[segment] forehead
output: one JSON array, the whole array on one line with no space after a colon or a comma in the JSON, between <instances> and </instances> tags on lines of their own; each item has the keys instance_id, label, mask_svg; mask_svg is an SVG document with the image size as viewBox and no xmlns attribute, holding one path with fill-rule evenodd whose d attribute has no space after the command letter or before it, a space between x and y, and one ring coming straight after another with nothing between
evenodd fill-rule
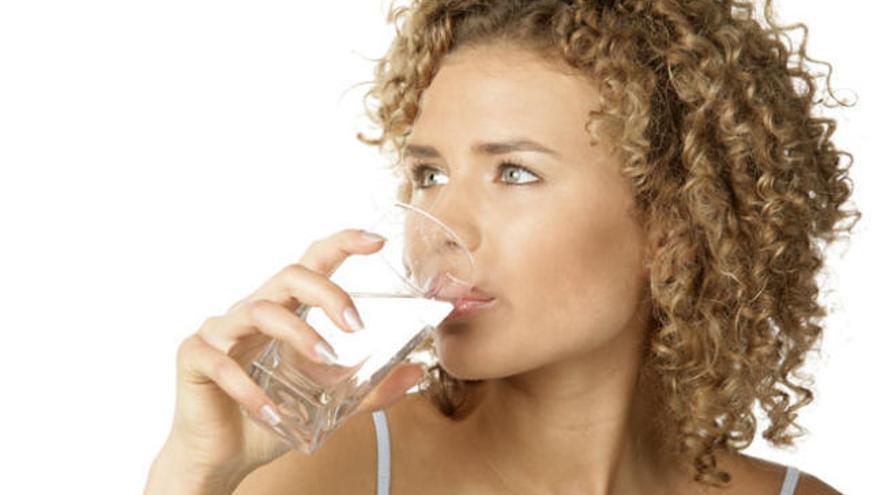
<instances>
[{"instance_id":1,"label":"forehead","mask_svg":"<svg viewBox=\"0 0 880 495\"><path fill-rule=\"evenodd\" d=\"M587 77L566 71L530 52L521 49L498 47L465 48L452 53L443 61L430 85L422 92L418 112L410 138L417 142L444 137L467 137L467 143L482 137L529 136L540 141L585 140L583 126L591 110L597 108L598 95L592 82Z\"/></svg>"}]
</instances>

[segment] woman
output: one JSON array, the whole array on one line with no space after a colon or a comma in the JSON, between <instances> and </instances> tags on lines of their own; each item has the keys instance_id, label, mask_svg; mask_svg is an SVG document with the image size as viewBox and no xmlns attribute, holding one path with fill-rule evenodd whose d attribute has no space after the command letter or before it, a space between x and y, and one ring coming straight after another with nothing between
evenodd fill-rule
<instances>
[{"instance_id":1,"label":"woman","mask_svg":"<svg viewBox=\"0 0 880 495\"><path fill-rule=\"evenodd\" d=\"M361 141L392 150L402 179L398 198L430 210L464 238L477 262L479 289L497 302L470 316L441 324L436 341L437 364L424 379L418 366L403 366L312 456L285 451L278 441L239 417L238 403L257 416L268 399L242 372L245 351L270 336L284 338L319 360L318 335L291 312L301 303L323 307L346 330L355 327L341 315L353 302L326 274L349 254L370 254L381 248L349 229L312 244L304 256L221 316L212 317L180 347L177 409L173 429L152 468L147 493L371 493L441 493L530 493L627 494L732 493L833 494L838 492L811 474L739 453L755 438L754 402L759 402L771 425L761 434L776 446L793 443L796 411L812 401L812 391L794 376L822 334L815 276L823 261L817 241L831 242L853 227L839 225L858 211L841 209L851 194L847 169L831 140L835 122L812 116L815 79L806 70L802 45L792 66L783 28L759 25L748 2L649 0L417 0L391 11L398 35L376 69L371 117L381 125L381 137ZM418 380L419 394L403 395Z\"/></svg>"}]
</instances>

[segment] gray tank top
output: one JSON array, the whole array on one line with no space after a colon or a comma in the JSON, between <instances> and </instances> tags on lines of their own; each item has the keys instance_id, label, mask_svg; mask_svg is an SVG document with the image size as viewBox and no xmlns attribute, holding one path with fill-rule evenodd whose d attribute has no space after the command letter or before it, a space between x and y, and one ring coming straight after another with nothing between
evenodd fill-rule
<instances>
[{"instance_id":1,"label":"gray tank top","mask_svg":"<svg viewBox=\"0 0 880 495\"><path fill-rule=\"evenodd\" d=\"M378 461L377 482L377 495L389 495L390 487L390 440L387 419L384 409L372 413L374 422L377 440L377 457ZM796 467L790 466L786 466L786 472L782 487L779 495L794 495L800 472Z\"/></svg>"}]
</instances>

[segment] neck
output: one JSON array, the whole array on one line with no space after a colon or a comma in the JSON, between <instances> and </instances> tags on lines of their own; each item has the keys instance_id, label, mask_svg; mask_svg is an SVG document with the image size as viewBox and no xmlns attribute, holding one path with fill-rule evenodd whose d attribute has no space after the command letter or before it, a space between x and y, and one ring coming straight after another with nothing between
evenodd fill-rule
<instances>
[{"instance_id":1,"label":"neck","mask_svg":"<svg viewBox=\"0 0 880 495\"><path fill-rule=\"evenodd\" d=\"M503 486L518 493L572 493L592 495L663 493L661 488L672 486L673 475L680 476L670 464L661 460L660 447L652 434L651 421L657 413L654 398L648 391L655 390L640 373L642 341L623 331L613 342L586 355L580 355L553 365L503 379L487 380L472 389L472 412L460 424L461 438L472 466L479 466L488 476L487 483Z\"/></svg>"}]
</instances>

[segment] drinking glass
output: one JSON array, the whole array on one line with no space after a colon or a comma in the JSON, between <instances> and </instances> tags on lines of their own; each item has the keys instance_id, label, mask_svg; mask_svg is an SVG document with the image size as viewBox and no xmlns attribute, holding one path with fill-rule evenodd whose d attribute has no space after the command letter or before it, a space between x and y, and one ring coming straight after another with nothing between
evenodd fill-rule
<instances>
[{"instance_id":1,"label":"drinking glass","mask_svg":"<svg viewBox=\"0 0 880 495\"><path fill-rule=\"evenodd\" d=\"M352 333L341 330L321 309L314 311L308 305L301 305L294 311L330 343L339 360L331 365L316 363L283 341L273 338L251 364L249 375L278 406L283 421L274 427L257 420L262 427L271 429L295 449L310 454L320 447L328 435L353 413L364 397L394 368L404 362L433 364L433 331L454 308L453 301L471 289L474 259L454 231L426 211L412 205L395 201L365 230L382 235L386 240L378 252L365 255L355 254L347 258L331 273L330 278L351 296L365 326L363 330Z\"/></svg>"}]
</instances>

